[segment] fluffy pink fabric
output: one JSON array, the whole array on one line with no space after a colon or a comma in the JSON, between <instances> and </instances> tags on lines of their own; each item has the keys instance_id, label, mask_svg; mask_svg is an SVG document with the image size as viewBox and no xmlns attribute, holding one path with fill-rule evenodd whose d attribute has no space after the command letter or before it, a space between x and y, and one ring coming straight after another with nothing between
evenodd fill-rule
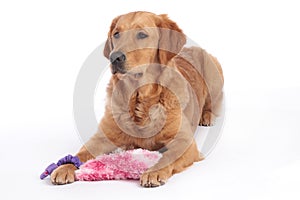
<instances>
[{"instance_id":1,"label":"fluffy pink fabric","mask_svg":"<svg viewBox=\"0 0 300 200\"><path fill-rule=\"evenodd\" d=\"M92 181L109 180L118 179L116 180L125 179L139 179L141 174L149 168L156 164L162 156L159 152L155 151L151 151L140 149L134 149L136 150L121 151L119 150L113 153L106 155L102 155L93 160L88 161L82 165L79 169L75 171L76 179L82 181Z\"/></svg>"}]
</instances>

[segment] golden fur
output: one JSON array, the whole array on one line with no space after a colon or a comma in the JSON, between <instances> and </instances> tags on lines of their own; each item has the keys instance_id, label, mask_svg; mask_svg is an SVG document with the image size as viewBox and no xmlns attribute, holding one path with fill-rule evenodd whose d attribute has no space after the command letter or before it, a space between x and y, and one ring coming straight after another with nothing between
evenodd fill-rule
<instances>
[{"instance_id":1,"label":"golden fur","mask_svg":"<svg viewBox=\"0 0 300 200\"><path fill-rule=\"evenodd\" d=\"M117 73L112 75L107 91L107 102L105 114L99 125L98 131L80 150L77 155L84 162L98 155L111 152L118 147L125 149L140 148L155 150L166 149L160 162L142 175L140 181L141 185L145 187L152 187L162 185L174 174L180 172L193 163L203 159L202 154L198 152L197 146L192 136L195 128L198 124L207 126L212 125L220 107L222 98L223 76L221 66L215 58L202 49L197 47L183 48L186 38L179 27L165 15L157 15L147 12L134 12L119 16L112 21L104 51L104 55L108 58L113 51L125 51L126 57L125 67L127 71L133 70L137 66L146 65L150 63L157 63L165 65L179 72L188 81L195 93L197 101L197 110L192 107L186 108L184 112L180 102L187 96L184 92L185 88L181 85L171 85L177 82L169 81L170 87L178 88L179 92L175 95L168 87L153 83L138 87L129 99L129 118L138 126L147 126L151 128L157 127L159 123L163 121L163 126L158 133L150 137L135 137L125 132L120 127L112 111L114 104L122 105L123 98L113 99L114 91L124 75ZM74 166L70 164L61 166L52 173L51 179L54 184L62 184L74 182ZM150 39L138 40L134 36L135 32L146 29ZM194 109L200 113L196 124L191 124ZM126 33L126 37L114 38L113 34L117 32ZM168 78L167 73L160 72L159 77ZM125 92L127 86L124 81L122 86ZM123 120L127 129L132 127ZM191 99L186 99L188 105L192 104ZM176 31L160 31L169 29Z\"/></svg>"}]
</instances>

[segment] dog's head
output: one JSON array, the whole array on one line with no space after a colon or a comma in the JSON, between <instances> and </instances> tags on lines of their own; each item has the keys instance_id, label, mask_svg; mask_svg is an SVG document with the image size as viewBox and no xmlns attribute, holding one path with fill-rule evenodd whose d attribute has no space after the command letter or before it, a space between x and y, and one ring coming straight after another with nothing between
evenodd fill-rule
<instances>
[{"instance_id":1,"label":"dog's head","mask_svg":"<svg viewBox=\"0 0 300 200\"><path fill-rule=\"evenodd\" d=\"M111 70L113 74L124 74L129 71L138 66L153 63L157 63L166 65L171 58L178 54L186 42L186 38L182 31L175 22L171 21L166 15L158 15L148 12L134 12L116 17L111 24L104 50L104 55L111 61Z\"/></svg>"}]
</instances>

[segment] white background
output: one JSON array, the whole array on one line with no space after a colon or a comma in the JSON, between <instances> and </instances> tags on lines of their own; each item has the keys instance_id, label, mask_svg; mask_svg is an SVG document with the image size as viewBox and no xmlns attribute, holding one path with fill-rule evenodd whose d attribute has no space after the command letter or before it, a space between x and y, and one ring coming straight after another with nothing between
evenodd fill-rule
<instances>
[{"instance_id":1,"label":"white background","mask_svg":"<svg viewBox=\"0 0 300 200\"><path fill-rule=\"evenodd\" d=\"M172 0L156 1L126 0L98 1L17 1L0 1L0 135L0 157L1 197L5 199L77 199L81 198L100 199L159 199L163 198L182 199L300 199L300 171L300 144L299 127L300 97L299 60L300 32L299 23L300 15L298 2L289 0L275 1L176 1ZM39 175L47 165L70 153L75 154L81 143L73 122L72 108L74 83L82 64L89 54L99 45L104 42L112 19L117 15L138 10L145 10L157 13L167 13L184 31L187 35L218 58L223 67L225 76L226 110L226 120L222 137L212 154L204 161L196 164L184 172L171 178L165 186L152 189L141 188L136 181L114 181L89 183L83 182L62 186L51 186L49 179L43 181L39 180Z\"/></svg>"}]
</instances>

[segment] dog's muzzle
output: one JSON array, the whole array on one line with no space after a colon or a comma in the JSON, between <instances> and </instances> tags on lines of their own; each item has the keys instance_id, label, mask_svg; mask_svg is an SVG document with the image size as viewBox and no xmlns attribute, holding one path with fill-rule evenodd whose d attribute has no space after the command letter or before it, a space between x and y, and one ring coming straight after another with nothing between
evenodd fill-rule
<instances>
[{"instance_id":1,"label":"dog's muzzle","mask_svg":"<svg viewBox=\"0 0 300 200\"><path fill-rule=\"evenodd\" d=\"M117 52L112 52L109 57L111 63L112 69L112 74L120 73L122 74L126 73L125 67L124 67L126 59L126 57L124 53L120 51L115 51Z\"/></svg>"}]
</instances>

